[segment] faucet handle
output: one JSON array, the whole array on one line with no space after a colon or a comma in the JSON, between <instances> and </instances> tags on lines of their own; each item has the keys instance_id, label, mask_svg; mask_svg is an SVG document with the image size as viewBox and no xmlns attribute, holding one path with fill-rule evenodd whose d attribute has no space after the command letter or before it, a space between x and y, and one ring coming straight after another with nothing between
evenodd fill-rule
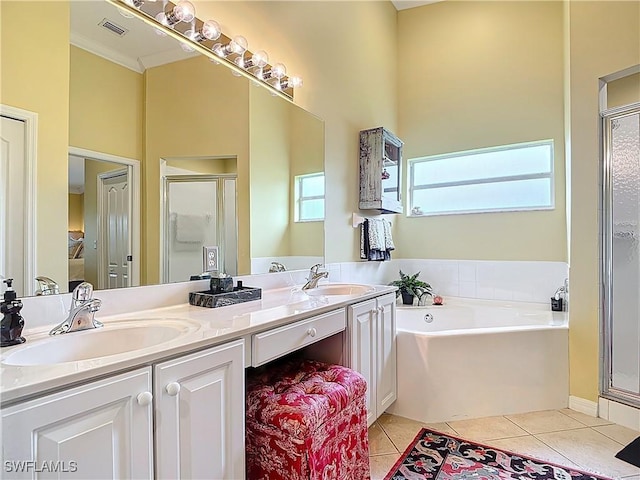
<instances>
[{"instance_id":1,"label":"faucet handle","mask_svg":"<svg viewBox=\"0 0 640 480\"><path fill-rule=\"evenodd\" d=\"M81 301L79 302L91 300L93 296L93 285L88 282L81 282L73 291L73 295L72 297L74 301Z\"/></svg>"},{"instance_id":2,"label":"faucet handle","mask_svg":"<svg viewBox=\"0 0 640 480\"><path fill-rule=\"evenodd\" d=\"M310 268L312 274L317 274L318 269L323 265L319 263L312 266L311 269Z\"/></svg>"}]
</instances>

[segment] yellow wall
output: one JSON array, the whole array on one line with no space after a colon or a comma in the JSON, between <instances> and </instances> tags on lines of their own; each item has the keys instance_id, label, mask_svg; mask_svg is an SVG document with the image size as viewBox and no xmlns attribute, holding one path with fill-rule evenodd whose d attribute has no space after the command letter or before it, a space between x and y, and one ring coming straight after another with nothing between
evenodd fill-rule
<instances>
[{"instance_id":1,"label":"yellow wall","mask_svg":"<svg viewBox=\"0 0 640 480\"><path fill-rule=\"evenodd\" d=\"M205 158L203 159L171 159L167 160L167 166L188 170L194 173L201 174L236 174L236 163L235 158Z\"/></svg>"},{"instance_id":2,"label":"yellow wall","mask_svg":"<svg viewBox=\"0 0 640 480\"><path fill-rule=\"evenodd\" d=\"M291 175L290 184L292 201L290 202L291 218L295 218L293 211L295 207L293 200L295 196L294 176L324 172L324 123L319 121L311 114L299 108L291 107L289 120L291 133L290 138ZM290 222L289 233L290 255L298 256L323 256L325 240L324 235L324 221L315 221L313 222Z\"/></svg>"},{"instance_id":3,"label":"yellow wall","mask_svg":"<svg viewBox=\"0 0 640 480\"><path fill-rule=\"evenodd\" d=\"M250 118L249 131L251 164L250 168L251 182L251 257L285 256L290 254L291 247L289 238L290 212L290 138L289 120L290 112L290 104L262 89L251 88L250 93Z\"/></svg>"},{"instance_id":4,"label":"yellow wall","mask_svg":"<svg viewBox=\"0 0 640 480\"><path fill-rule=\"evenodd\" d=\"M599 116L598 95L599 78L638 64L640 60L640 2L581 2L570 2L570 104L570 140L572 150L571 167L571 200L572 206L570 248L570 393L575 396L595 401L598 394L599 350L599 326L598 322L599 296L599 243L598 216L599 190L598 182L599 168L598 120Z\"/></svg>"},{"instance_id":5,"label":"yellow wall","mask_svg":"<svg viewBox=\"0 0 640 480\"><path fill-rule=\"evenodd\" d=\"M607 104L609 108L611 108L626 105L637 102L640 102L640 72L609 83L607 89ZM640 64L640 59L637 60Z\"/></svg>"},{"instance_id":6,"label":"yellow wall","mask_svg":"<svg viewBox=\"0 0 640 480\"><path fill-rule=\"evenodd\" d=\"M249 145L247 125L249 116L248 97L249 91L247 79L233 77L225 67L213 65L207 58L197 57L192 59L172 63L149 69L145 74L146 107L145 118L145 130L146 148L143 169L143 189L142 208L143 212L142 243L147 254L142 263L141 280L143 284L159 283L160 213L160 159L167 157L235 156L237 160L238 228L238 271L250 272L249 235ZM224 92L213 96L211 92Z\"/></svg>"},{"instance_id":7,"label":"yellow wall","mask_svg":"<svg viewBox=\"0 0 640 480\"><path fill-rule=\"evenodd\" d=\"M133 159L142 160L143 138L142 134L144 106L143 75L109 61L103 58L71 45L70 50L69 138L69 144L72 146Z\"/></svg>"},{"instance_id":8,"label":"yellow wall","mask_svg":"<svg viewBox=\"0 0 640 480\"><path fill-rule=\"evenodd\" d=\"M37 170L37 233L40 238L46 238L47 242L37 242L37 274L51 277L61 286L66 285L68 277L67 252L67 206L68 102L69 80L68 73L69 9L67 4L56 2L10 2L4 1L0 3L1 21L1 42L0 103L38 113Z\"/></svg>"},{"instance_id":9,"label":"yellow wall","mask_svg":"<svg viewBox=\"0 0 640 480\"><path fill-rule=\"evenodd\" d=\"M555 143L555 210L549 211L448 215L413 218L398 216L395 242L398 256L406 258L451 258L458 259L567 261L566 241L563 110L563 14L561 2L541 2L448 1L398 12L398 70L399 128L396 132L405 143L403 155L405 160L416 157L552 138Z\"/></svg>"},{"instance_id":10,"label":"yellow wall","mask_svg":"<svg viewBox=\"0 0 640 480\"><path fill-rule=\"evenodd\" d=\"M392 4L386 1L294 2L271 1L267 2L221 2L193 0L199 18L217 18L232 35L240 33L248 38L250 50L263 49L269 53L272 62L284 61L290 73L301 75L305 81L304 87L296 91L296 104L325 120L325 153L327 182L325 236L326 262L354 261L359 257L359 231L351 226L351 213L357 211L358 195L358 131L384 124L394 131L396 127L396 76L397 14Z\"/></svg>"},{"instance_id":11,"label":"yellow wall","mask_svg":"<svg viewBox=\"0 0 640 480\"><path fill-rule=\"evenodd\" d=\"M68 196L68 203L69 207L68 216L68 230L77 230L84 231L84 194L71 194L71 192Z\"/></svg>"}]
</instances>

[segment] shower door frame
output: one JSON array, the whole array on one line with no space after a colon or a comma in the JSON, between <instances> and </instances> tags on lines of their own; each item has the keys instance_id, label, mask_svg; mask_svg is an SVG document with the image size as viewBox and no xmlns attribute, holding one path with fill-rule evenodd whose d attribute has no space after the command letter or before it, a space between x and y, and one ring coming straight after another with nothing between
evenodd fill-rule
<instances>
[{"instance_id":1,"label":"shower door frame","mask_svg":"<svg viewBox=\"0 0 640 480\"><path fill-rule=\"evenodd\" d=\"M612 150L610 130L610 126L613 119L635 114L640 114L640 101L623 106L607 109L601 109L599 131L601 159L601 193L600 202L601 210L600 233L601 244L600 265L600 287L601 362L600 381L600 396L638 408L640 404L639 396L613 386L613 294L613 208L612 204L613 196L611 164L612 160Z\"/></svg>"},{"instance_id":2,"label":"shower door frame","mask_svg":"<svg viewBox=\"0 0 640 480\"><path fill-rule=\"evenodd\" d=\"M216 215L219 258L222 259L222 273L226 264L226 257L231 249L226 243L224 232L227 227L235 228L236 234L236 244L235 249L236 265L238 256L237 235L238 226L237 217L237 199L236 201L235 224L230 226L225 222L224 209L224 181L232 179L236 181L237 189L237 173L231 174L163 174L161 178L162 182L161 193L161 230L162 234L160 247L161 257L161 283L169 283L170 270L169 266L170 230L169 191L171 183L178 183L209 182L216 183Z\"/></svg>"}]
</instances>

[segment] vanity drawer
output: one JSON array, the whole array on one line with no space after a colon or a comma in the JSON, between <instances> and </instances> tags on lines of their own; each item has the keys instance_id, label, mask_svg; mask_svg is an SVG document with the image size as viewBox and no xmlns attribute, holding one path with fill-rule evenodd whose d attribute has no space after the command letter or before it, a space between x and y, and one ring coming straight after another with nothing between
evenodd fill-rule
<instances>
[{"instance_id":1,"label":"vanity drawer","mask_svg":"<svg viewBox=\"0 0 640 480\"><path fill-rule=\"evenodd\" d=\"M303 320L264 332L252 335L252 359L251 366L256 367L339 332L346 328L346 318L345 309L341 308L337 310Z\"/></svg>"}]
</instances>

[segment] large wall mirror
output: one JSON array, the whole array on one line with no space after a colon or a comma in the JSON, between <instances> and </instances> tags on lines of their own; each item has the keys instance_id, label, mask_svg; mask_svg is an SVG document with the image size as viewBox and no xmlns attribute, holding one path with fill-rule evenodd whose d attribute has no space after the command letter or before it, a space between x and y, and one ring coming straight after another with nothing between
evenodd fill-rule
<instances>
[{"instance_id":1,"label":"large wall mirror","mask_svg":"<svg viewBox=\"0 0 640 480\"><path fill-rule=\"evenodd\" d=\"M324 122L280 97L202 56L183 49L175 39L158 36L152 27L137 19L122 15L118 8L101 0L89 2L75 1L70 2L69 89L69 157L54 160L69 173L67 204L58 206L68 212L67 249L51 249L50 255L65 256L58 268L36 266L36 274L54 279L64 293L84 279L102 289L180 281L202 272L204 245L217 246L219 270L235 275L267 272L274 261L294 270L324 261ZM39 284L25 277L25 294L34 294ZM36 239L39 253L47 237L39 232ZM2 275L13 275L5 269Z\"/></svg>"}]
</instances>

